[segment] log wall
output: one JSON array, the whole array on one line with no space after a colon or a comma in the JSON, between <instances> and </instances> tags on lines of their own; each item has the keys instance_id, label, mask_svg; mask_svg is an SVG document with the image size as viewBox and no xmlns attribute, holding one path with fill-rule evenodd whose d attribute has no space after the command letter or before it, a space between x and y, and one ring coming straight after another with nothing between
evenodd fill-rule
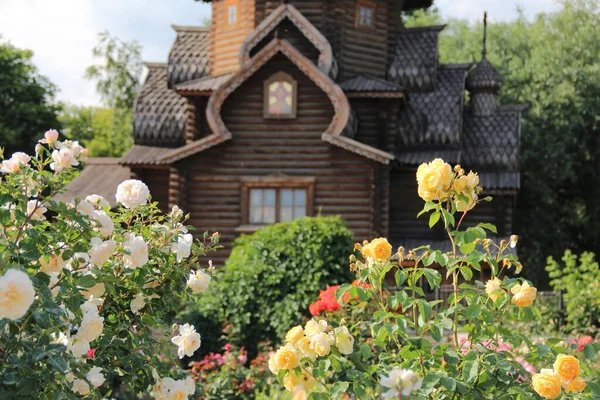
<instances>
[{"instance_id":1,"label":"log wall","mask_svg":"<svg viewBox=\"0 0 600 400\"><path fill-rule=\"evenodd\" d=\"M240 86L226 101L222 108L223 120L233 136L231 140L189 158L183 168L186 172L188 210L191 214L191 222L201 233L207 230L220 232L225 249L217 254L210 257L221 264L230 251L232 241L240 234L235 229L241 225L241 178L245 176L264 176L274 173L281 173L293 176L315 177L313 205L315 212L324 215L341 215L357 240L370 239L374 230L373 215L374 162L321 140L321 135L327 128L334 114L333 107L327 95L299 70L284 56L278 55L257 71L251 79ZM263 81L279 70L287 71L298 83L298 97L297 118L293 120L264 120L263 115Z\"/></svg>"},{"instance_id":2,"label":"log wall","mask_svg":"<svg viewBox=\"0 0 600 400\"><path fill-rule=\"evenodd\" d=\"M210 49L211 75L215 76L236 71L239 69L239 51L243 42L246 38L253 30L255 26L255 0L238 0L238 22L234 25L229 25L227 18L227 7L230 3L226 0L212 2L211 44Z\"/></svg>"}]
</instances>

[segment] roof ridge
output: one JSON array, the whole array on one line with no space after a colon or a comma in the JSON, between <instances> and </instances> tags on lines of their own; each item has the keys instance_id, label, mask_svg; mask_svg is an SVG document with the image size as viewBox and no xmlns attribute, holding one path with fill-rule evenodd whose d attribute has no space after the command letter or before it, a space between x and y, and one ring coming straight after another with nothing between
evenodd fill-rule
<instances>
[{"instance_id":1,"label":"roof ridge","mask_svg":"<svg viewBox=\"0 0 600 400\"><path fill-rule=\"evenodd\" d=\"M144 65L148 68L165 68L167 65L167 63L163 62L144 62Z\"/></svg>"},{"instance_id":2,"label":"roof ridge","mask_svg":"<svg viewBox=\"0 0 600 400\"><path fill-rule=\"evenodd\" d=\"M473 64L472 62L470 63L454 63L442 64L438 64L438 68L447 69L466 69L470 68Z\"/></svg>"},{"instance_id":3,"label":"roof ridge","mask_svg":"<svg viewBox=\"0 0 600 400\"><path fill-rule=\"evenodd\" d=\"M399 31L399 34L415 32L426 31L438 31L438 32L444 29L447 25L448 24L441 24L443 25L438 25L424 26L418 27L404 28Z\"/></svg>"},{"instance_id":4,"label":"roof ridge","mask_svg":"<svg viewBox=\"0 0 600 400\"><path fill-rule=\"evenodd\" d=\"M205 32L210 32L210 27L206 26L198 26L178 25L172 24L171 27L177 32L184 31Z\"/></svg>"}]
</instances>

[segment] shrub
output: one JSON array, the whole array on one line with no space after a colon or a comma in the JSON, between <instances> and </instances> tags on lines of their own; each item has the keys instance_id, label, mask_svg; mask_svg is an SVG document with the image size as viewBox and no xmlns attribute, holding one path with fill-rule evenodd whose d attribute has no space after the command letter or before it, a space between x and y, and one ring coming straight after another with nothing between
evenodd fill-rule
<instances>
[{"instance_id":1,"label":"shrub","mask_svg":"<svg viewBox=\"0 0 600 400\"><path fill-rule=\"evenodd\" d=\"M187 219L176 206L168 215L161 215L156 203L149 202L150 193L142 181L128 180L118 186L116 196L119 206L112 210L107 200L99 196L90 196L65 204L53 200L55 194L60 192L77 173L77 166L85 161L87 151L76 142L58 140L58 131L47 132L36 148L34 157L17 152L0 164L0 399L43 398L62 399L83 396L89 400L115 396L110 383L123 382L120 391L133 395L152 393L155 398L186 398L195 391L193 379L173 380L184 376L173 359L179 346L178 355L193 353L200 344L200 337L191 326L172 327L167 318L184 298L200 291L198 281L207 282L211 277L198 269L198 258L215 247L219 235L205 236L205 243L194 244L191 235L183 224Z\"/></svg>"},{"instance_id":2,"label":"shrub","mask_svg":"<svg viewBox=\"0 0 600 400\"><path fill-rule=\"evenodd\" d=\"M600 268L594 253L584 252L579 256L566 249L561 264L550 256L547 260L547 270L551 279L550 284L555 290L563 292L565 322L564 331L581 333L600 326Z\"/></svg>"},{"instance_id":3,"label":"shrub","mask_svg":"<svg viewBox=\"0 0 600 400\"><path fill-rule=\"evenodd\" d=\"M244 346L252 358L256 353L257 343L267 340L278 342L283 338L289 326L299 323L303 317L308 316L308 306L326 284L349 282L352 275L348 268L348 255L353 245L352 233L346 228L339 217L306 217L295 221L268 226L250 235L243 235L235 241L231 255L227 261L219 283L209 290L209 295L200 299L201 314L208 320L216 318L227 325L227 334L233 344ZM205 346L205 350L218 351ZM197 324L202 327L201 319Z\"/></svg>"}]
</instances>

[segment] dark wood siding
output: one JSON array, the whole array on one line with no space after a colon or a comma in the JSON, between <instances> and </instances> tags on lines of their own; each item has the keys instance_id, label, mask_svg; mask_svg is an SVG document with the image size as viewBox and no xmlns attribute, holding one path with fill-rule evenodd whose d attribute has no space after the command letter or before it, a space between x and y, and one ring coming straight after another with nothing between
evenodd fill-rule
<instances>
[{"instance_id":1,"label":"dark wood siding","mask_svg":"<svg viewBox=\"0 0 600 400\"><path fill-rule=\"evenodd\" d=\"M278 55L257 71L251 79L239 87L225 102L222 113L225 124L232 132L232 139L216 147L204 151L186 161L186 173L188 193L188 209L191 213L191 223L201 232L208 230L221 232L225 249L211 258L221 263L228 253L233 239L238 236L236 229L241 223L241 176L263 176L275 173L281 173L293 176L315 177L314 211L323 215L341 215L358 240L369 239L373 231L373 209L374 165L372 161L322 141L320 136L330 123L334 112L329 98L307 77L282 55ZM263 81L278 70L283 70L297 80L299 93L296 119L287 121L263 119Z\"/></svg>"},{"instance_id":2,"label":"dark wood siding","mask_svg":"<svg viewBox=\"0 0 600 400\"><path fill-rule=\"evenodd\" d=\"M305 36L288 18L284 18L280 23L277 28L267 35L258 45L254 47L250 53L251 57L257 53L274 38L285 39L315 64L318 62L319 52L315 46Z\"/></svg>"},{"instance_id":3,"label":"dark wood siding","mask_svg":"<svg viewBox=\"0 0 600 400\"><path fill-rule=\"evenodd\" d=\"M168 212L169 190L169 171L164 169L136 169L132 171L135 173L136 179L139 179L147 185L151 195L153 202L158 202L160 210L164 212Z\"/></svg>"}]
</instances>

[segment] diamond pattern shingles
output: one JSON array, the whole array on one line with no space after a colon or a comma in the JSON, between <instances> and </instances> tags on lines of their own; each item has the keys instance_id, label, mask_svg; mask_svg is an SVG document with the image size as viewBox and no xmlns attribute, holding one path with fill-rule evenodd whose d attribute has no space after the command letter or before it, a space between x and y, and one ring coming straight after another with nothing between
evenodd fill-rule
<instances>
[{"instance_id":1,"label":"diamond pattern shingles","mask_svg":"<svg viewBox=\"0 0 600 400\"><path fill-rule=\"evenodd\" d=\"M448 145L455 146L459 145L462 126L462 114L464 97L465 74L469 64L459 65L440 65L438 69L435 90L427 92L415 92L409 94L407 106L400 111L398 127L397 146L399 150L412 146L433 145Z\"/></svg>"},{"instance_id":2,"label":"diamond pattern shingles","mask_svg":"<svg viewBox=\"0 0 600 400\"><path fill-rule=\"evenodd\" d=\"M403 92L404 90L402 87L394 83L381 79L365 75L360 75L340 83L340 87L346 92Z\"/></svg>"},{"instance_id":3,"label":"diamond pattern shingles","mask_svg":"<svg viewBox=\"0 0 600 400\"><path fill-rule=\"evenodd\" d=\"M484 117L473 116L466 112L464 122L462 161L466 167L484 171L519 171L519 142L521 110L517 108L500 107L495 114Z\"/></svg>"},{"instance_id":4,"label":"diamond pattern shingles","mask_svg":"<svg viewBox=\"0 0 600 400\"><path fill-rule=\"evenodd\" d=\"M205 27L199 27L177 26L173 25L173 29L177 32L177 36L169 54L168 63L168 82L170 89L174 85L178 83L195 79L208 75L210 71L209 49L210 43L210 35L209 28Z\"/></svg>"},{"instance_id":5,"label":"diamond pattern shingles","mask_svg":"<svg viewBox=\"0 0 600 400\"><path fill-rule=\"evenodd\" d=\"M140 145L167 146L169 147L184 145L186 99L167 87L167 69L165 64L147 63L149 73L136 101L134 113L134 143Z\"/></svg>"},{"instance_id":6,"label":"diamond pattern shingles","mask_svg":"<svg viewBox=\"0 0 600 400\"><path fill-rule=\"evenodd\" d=\"M445 26L432 26L427 27L404 29L400 31L397 38L395 52L390 64L388 71L388 80L401 85L410 90L430 90L436 85L436 73L438 62L438 37L440 32Z\"/></svg>"}]
</instances>

